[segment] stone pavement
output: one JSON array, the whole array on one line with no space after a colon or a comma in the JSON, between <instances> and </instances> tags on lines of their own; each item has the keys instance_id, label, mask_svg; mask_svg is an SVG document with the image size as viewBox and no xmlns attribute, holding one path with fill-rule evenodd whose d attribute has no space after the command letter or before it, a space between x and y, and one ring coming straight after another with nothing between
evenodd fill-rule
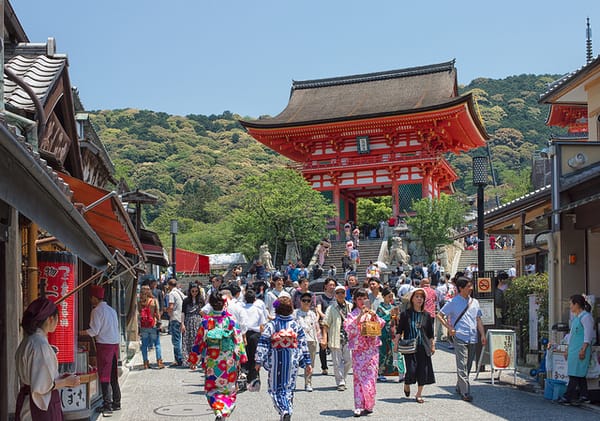
<instances>
[{"instance_id":1,"label":"stone pavement","mask_svg":"<svg viewBox=\"0 0 600 421\"><path fill-rule=\"evenodd\" d=\"M442 343L433 358L434 367L436 371L436 384L425 387L424 394L425 404L417 404L414 399L414 386L410 398L405 398L400 384L396 382L378 383L375 411L366 418L373 420L483 420L583 420L600 419L597 407L565 407L544 399L542 394L526 392L512 385L512 375L502 374L501 382L492 387L489 372L481 373L478 381L472 381L473 403L462 402L454 391L456 382L454 356ZM122 410L114 413L110 421L166 421L178 419L184 421L202 421L215 419L203 395L203 374L199 371L195 372L182 368L173 368L141 370L141 356L139 352L132 361L131 369L122 382ZM314 392L308 393L303 390L304 382L302 378L298 378L298 390L295 396L293 420L333 420L353 417L352 375L348 380L349 390L342 392L336 391L333 376L322 376L317 368L313 381ZM277 421L279 417L273 407L265 385L266 372L262 370L263 387L259 393L244 392L238 395L238 406L230 419L235 420ZM168 363L172 360L172 348L169 336L161 336L163 355ZM527 378L519 376L519 385L527 384ZM150 355L151 363L155 362L153 351Z\"/></svg>"}]
</instances>

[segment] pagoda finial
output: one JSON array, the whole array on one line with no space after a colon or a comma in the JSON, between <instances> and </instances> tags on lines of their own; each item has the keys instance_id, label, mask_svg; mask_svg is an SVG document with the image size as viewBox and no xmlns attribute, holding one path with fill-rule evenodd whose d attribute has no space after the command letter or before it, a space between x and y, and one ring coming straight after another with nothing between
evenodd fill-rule
<instances>
[{"instance_id":1,"label":"pagoda finial","mask_svg":"<svg viewBox=\"0 0 600 421\"><path fill-rule=\"evenodd\" d=\"M587 20L586 39L587 37L586 44L586 59L587 59L586 63L590 63L593 59L592 40L592 33L590 25L590 20L588 16Z\"/></svg>"}]
</instances>

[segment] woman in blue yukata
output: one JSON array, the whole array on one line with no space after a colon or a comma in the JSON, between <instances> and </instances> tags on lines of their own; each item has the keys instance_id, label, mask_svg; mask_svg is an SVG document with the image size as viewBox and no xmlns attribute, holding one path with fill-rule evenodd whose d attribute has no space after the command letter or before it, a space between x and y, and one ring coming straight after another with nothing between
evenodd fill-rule
<instances>
[{"instance_id":1,"label":"woman in blue yukata","mask_svg":"<svg viewBox=\"0 0 600 421\"><path fill-rule=\"evenodd\" d=\"M269 382L268 391L272 398L275 407L280 415L280 419L284 421L291 420L293 409L293 397L296 384L296 380L299 367L303 367L309 376L312 371L311 360L304 332L300 325L292 316L293 307L290 295L285 291L280 293L273 305L275 309L276 318L266 324L259 341L256 353L256 366L257 372L262 365L269 373Z\"/></svg>"}]
</instances>

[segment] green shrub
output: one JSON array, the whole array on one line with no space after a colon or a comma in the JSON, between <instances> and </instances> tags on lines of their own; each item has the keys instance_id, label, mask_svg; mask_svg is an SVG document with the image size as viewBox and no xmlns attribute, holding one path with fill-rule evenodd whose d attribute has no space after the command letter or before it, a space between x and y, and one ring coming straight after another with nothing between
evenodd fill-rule
<instances>
[{"instance_id":1,"label":"green shrub","mask_svg":"<svg viewBox=\"0 0 600 421\"><path fill-rule=\"evenodd\" d=\"M529 343L528 339L529 329L529 294L536 294L539 306L538 315L538 330L540 337L547 336L548 328L548 273L540 273L542 274L529 275L516 278L512 281L509 287L505 292L505 298L507 309L506 323L516 328L517 337L520 338L521 346L524 347L522 355L529 353Z\"/></svg>"}]
</instances>

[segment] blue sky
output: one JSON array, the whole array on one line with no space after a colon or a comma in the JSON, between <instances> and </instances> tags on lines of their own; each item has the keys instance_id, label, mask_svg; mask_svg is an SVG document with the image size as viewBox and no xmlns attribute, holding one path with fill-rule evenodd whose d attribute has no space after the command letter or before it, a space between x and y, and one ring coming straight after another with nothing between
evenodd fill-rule
<instances>
[{"instance_id":1,"label":"blue sky","mask_svg":"<svg viewBox=\"0 0 600 421\"><path fill-rule=\"evenodd\" d=\"M525 73L542 74L564 74L585 65L585 26L587 16L591 19L595 57L600 53L600 1L510 0L488 2L480 0L389 1L323 0L169 0L12 0L12 4L31 42L43 42L49 37L56 37L58 52L69 56L71 84L78 87L86 109L137 108L179 114L218 114L226 110L245 116L275 115L284 109L288 101L292 80L305 80L381 71L431 64L456 59L459 83L466 84L476 77L501 78Z\"/></svg>"}]
</instances>

